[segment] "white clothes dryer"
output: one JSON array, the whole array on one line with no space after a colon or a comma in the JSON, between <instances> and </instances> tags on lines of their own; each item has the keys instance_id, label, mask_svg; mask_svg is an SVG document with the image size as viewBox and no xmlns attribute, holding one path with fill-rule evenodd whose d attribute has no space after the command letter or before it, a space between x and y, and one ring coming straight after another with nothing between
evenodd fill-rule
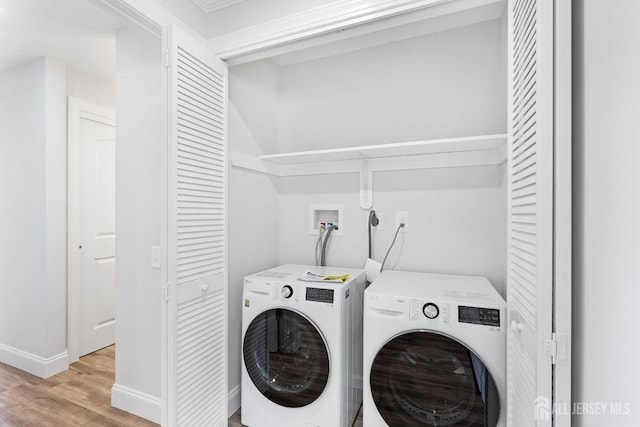
<instances>
[{"instance_id":1,"label":"white clothes dryer","mask_svg":"<svg viewBox=\"0 0 640 427\"><path fill-rule=\"evenodd\" d=\"M366 282L364 270L296 265L289 264L248 276L244 280L242 326L241 421L243 425L253 427L282 427L293 426L316 427L346 427L352 425L362 402L362 320L363 294ZM336 283L303 281L299 279L307 270L322 275L349 275L348 281Z\"/></svg>"},{"instance_id":2,"label":"white clothes dryer","mask_svg":"<svg viewBox=\"0 0 640 427\"><path fill-rule=\"evenodd\" d=\"M427 426L504 427L506 423L505 381L506 325L506 304L487 279L482 277L389 271L385 271L365 290L364 317L364 377L363 422L366 427L391 426Z\"/></svg>"}]
</instances>

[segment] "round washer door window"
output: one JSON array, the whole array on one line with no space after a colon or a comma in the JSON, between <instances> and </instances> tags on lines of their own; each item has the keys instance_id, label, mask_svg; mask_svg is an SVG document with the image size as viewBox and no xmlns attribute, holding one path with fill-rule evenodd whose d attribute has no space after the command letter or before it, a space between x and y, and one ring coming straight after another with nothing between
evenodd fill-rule
<instances>
[{"instance_id":1,"label":"round washer door window","mask_svg":"<svg viewBox=\"0 0 640 427\"><path fill-rule=\"evenodd\" d=\"M436 426L495 427L499 418L500 408L499 398L495 382L485 365L473 352L459 342L449 337L434 332L421 331L407 333L394 338L383 346L374 359L370 374L370 383L373 399L379 412L388 425L392 427L405 426Z\"/></svg>"},{"instance_id":2,"label":"round washer door window","mask_svg":"<svg viewBox=\"0 0 640 427\"><path fill-rule=\"evenodd\" d=\"M329 356L325 342L317 328L305 317L293 311L285 309L272 309L258 315L250 324L245 335L243 345L243 357L248 374L256 388L269 400L279 405L287 407L302 407L314 402L322 393L326 386L329 376Z\"/></svg>"}]
</instances>

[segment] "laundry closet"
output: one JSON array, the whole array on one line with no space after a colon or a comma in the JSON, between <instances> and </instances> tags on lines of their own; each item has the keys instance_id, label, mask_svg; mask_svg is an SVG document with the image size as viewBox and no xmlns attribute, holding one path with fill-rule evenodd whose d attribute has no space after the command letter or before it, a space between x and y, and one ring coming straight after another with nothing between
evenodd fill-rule
<instances>
[{"instance_id":1,"label":"laundry closet","mask_svg":"<svg viewBox=\"0 0 640 427\"><path fill-rule=\"evenodd\" d=\"M494 2L492 8L462 27L451 28L448 15L346 40L229 67L229 120L231 261L233 265L234 236L248 226L245 253L278 253L278 261L312 264L317 233L311 233L310 210L315 205L337 205L342 208L343 222L330 243L327 265L363 267L367 257L367 208L360 207L362 166L372 171L371 204L383 221L373 232L373 258L381 261L396 232L396 211L409 211L410 223L391 254L389 268L485 275L505 296L506 216L505 150L507 119L506 53L504 4ZM270 159L261 160L258 155L273 155Z\"/></svg>"},{"instance_id":2,"label":"laundry closet","mask_svg":"<svg viewBox=\"0 0 640 427\"><path fill-rule=\"evenodd\" d=\"M434 17L345 40L229 66L229 153L232 167L229 174L230 302L239 300L242 275L285 263L313 264L317 233L311 233L310 210L315 206L341 206L343 218L339 233L331 237L327 258L328 266L363 268L367 258L367 220L369 209L360 208L362 158L369 157L368 166L372 171L372 207L382 219L381 226L372 231L373 258L381 262L396 232L396 211L410 212L408 231L402 231L388 258L385 268L486 276L505 297L506 229L506 177L507 83L506 21L503 2L493 2L482 10ZM374 145L370 152L340 153L340 149ZM258 155L285 154L284 158L260 160ZM317 159L303 152L326 150ZM289 153L300 153L300 160L285 157ZM386 151L378 154L374 146L386 145ZM230 317L240 314L230 305ZM232 277L241 264L243 272ZM411 148L403 145L418 142Z\"/></svg>"},{"instance_id":3,"label":"laundry closet","mask_svg":"<svg viewBox=\"0 0 640 427\"><path fill-rule=\"evenodd\" d=\"M340 232L331 238L327 259L328 266L363 268L367 258L367 215L374 208L382 221L372 234L374 259L381 261L395 236L398 212L408 213L409 218L384 267L390 269L486 276L508 303L510 328L509 353L516 362L508 368L510 419L517 426L533 423L525 407L551 388L553 378L547 352L557 344L551 338L554 243L554 166L561 158L554 143L571 121L558 121L558 70L553 67L554 59L554 6L552 1L461 0L437 2L404 2L422 5L406 13L377 17L371 13L362 25L355 23L307 37L302 29L293 39L279 44L266 39L243 50L242 41L247 32L209 40L209 46L228 63L227 156L229 160L227 209L228 215L228 381L230 395L239 394L242 277L284 263L313 264L317 233L313 232L313 208L329 206L341 211Z\"/></svg>"}]
</instances>

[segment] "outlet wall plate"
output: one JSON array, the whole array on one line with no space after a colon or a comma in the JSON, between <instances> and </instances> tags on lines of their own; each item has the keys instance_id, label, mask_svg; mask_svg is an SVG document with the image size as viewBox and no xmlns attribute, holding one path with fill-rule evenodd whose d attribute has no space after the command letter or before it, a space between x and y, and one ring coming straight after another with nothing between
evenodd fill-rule
<instances>
[{"instance_id":1,"label":"outlet wall plate","mask_svg":"<svg viewBox=\"0 0 640 427\"><path fill-rule=\"evenodd\" d=\"M396 228L402 223L406 224L405 225L401 230L401 232L408 233L410 230L410 215L408 211L400 211L396 212Z\"/></svg>"},{"instance_id":2,"label":"outlet wall plate","mask_svg":"<svg viewBox=\"0 0 640 427\"><path fill-rule=\"evenodd\" d=\"M381 212L376 212L376 215L379 221L378 225L376 226L372 226L372 230L383 230L384 228L384 214Z\"/></svg>"}]
</instances>

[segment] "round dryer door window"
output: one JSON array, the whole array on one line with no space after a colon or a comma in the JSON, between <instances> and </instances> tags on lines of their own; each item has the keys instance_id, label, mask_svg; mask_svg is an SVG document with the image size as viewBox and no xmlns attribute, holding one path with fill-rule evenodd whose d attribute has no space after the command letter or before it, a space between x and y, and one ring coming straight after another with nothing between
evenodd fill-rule
<instances>
[{"instance_id":1,"label":"round dryer door window","mask_svg":"<svg viewBox=\"0 0 640 427\"><path fill-rule=\"evenodd\" d=\"M388 425L392 427L405 426L418 426L495 427L500 413L499 398L495 382L485 365L470 349L452 338L434 332L421 331L407 333L394 338L383 346L374 359L370 374L370 386L374 402L379 412Z\"/></svg>"},{"instance_id":2,"label":"round dryer door window","mask_svg":"<svg viewBox=\"0 0 640 427\"><path fill-rule=\"evenodd\" d=\"M305 317L293 311L284 309L272 309L257 316L248 327L243 341L243 357L248 374L256 388L269 400L279 405L287 407L303 407L313 402L323 393L329 377L329 357L326 344L318 329Z\"/></svg>"}]
</instances>

